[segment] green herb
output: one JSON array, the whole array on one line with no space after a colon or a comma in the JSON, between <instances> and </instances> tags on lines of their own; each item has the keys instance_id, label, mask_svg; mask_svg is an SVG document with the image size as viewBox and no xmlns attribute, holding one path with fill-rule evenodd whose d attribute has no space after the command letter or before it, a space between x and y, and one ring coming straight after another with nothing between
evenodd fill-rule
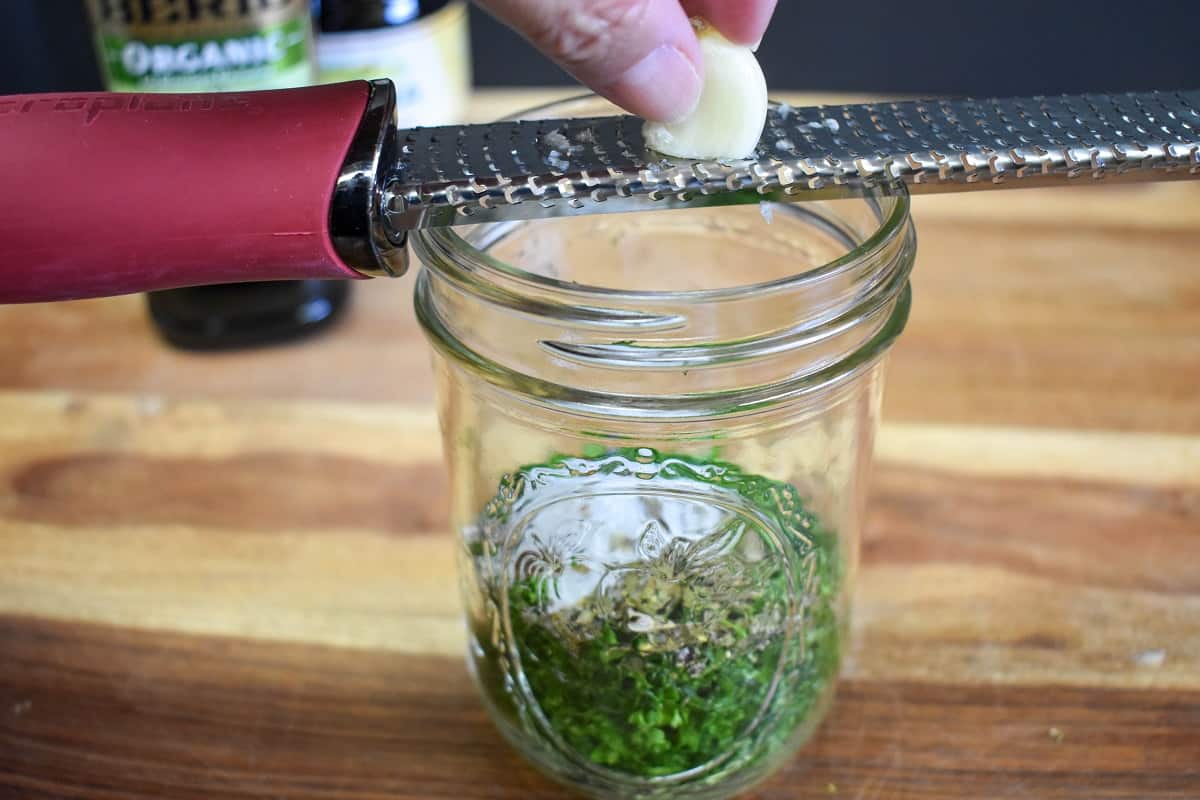
<instances>
[{"instance_id":1,"label":"green herb","mask_svg":"<svg viewBox=\"0 0 1200 800\"><path fill-rule=\"evenodd\" d=\"M587 571L577 532L563 531L556 548L539 541L543 549L529 556L505 592L513 646L522 680L497 680L492 688L510 695L499 703L517 711L516 721L528 733L548 737L594 765L644 780L697 772L707 785L767 762L795 741L834 680L838 662L838 626L835 609L840 572L835 539L803 507L793 486L744 473L733 464L663 456L644 450L622 450L588 461L562 458L518 472L529 483L546 482L545 475L565 466L568 474L623 475L622 469L655 470L653 483L674 480L715 486L773 524L787 551L763 553L758 531L741 516L734 516L701 537L669 537L654 522L625 536L637 539L637 561L605 565L596 590L563 604L559 584L568 570ZM523 683L537 705L539 724L511 694ZM758 548L756 557L744 557L748 543ZM498 679L507 669L498 664L491 672ZM595 504L595 513L604 514L604 503ZM493 521L509 522L503 511Z\"/></svg>"}]
</instances>

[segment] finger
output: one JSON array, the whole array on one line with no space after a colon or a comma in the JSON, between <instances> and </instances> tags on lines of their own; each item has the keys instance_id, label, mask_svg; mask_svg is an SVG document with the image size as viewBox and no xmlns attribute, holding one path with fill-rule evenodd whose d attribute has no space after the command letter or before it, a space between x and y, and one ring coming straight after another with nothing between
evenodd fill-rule
<instances>
[{"instance_id":1,"label":"finger","mask_svg":"<svg viewBox=\"0 0 1200 800\"><path fill-rule=\"evenodd\" d=\"M587 86L635 114L657 121L673 122L687 115L695 107L702 85L703 66L695 34L678 0L480 0L480 4L519 32Z\"/></svg>"},{"instance_id":2,"label":"finger","mask_svg":"<svg viewBox=\"0 0 1200 800\"><path fill-rule=\"evenodd\" d=\"M701 17L709 22L727 38L740 44L755 45L762 39L775 9L778 0L681 0L683 6L689 15Z\"/></svg>"}]
</instances>

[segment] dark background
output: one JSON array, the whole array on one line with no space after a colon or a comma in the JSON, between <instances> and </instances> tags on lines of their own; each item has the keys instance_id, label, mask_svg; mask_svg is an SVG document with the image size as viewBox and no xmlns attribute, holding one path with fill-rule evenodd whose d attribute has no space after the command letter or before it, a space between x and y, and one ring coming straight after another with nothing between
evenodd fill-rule
<instances>
[{"instance_id":1,"label":"dark background","mask_svg":"<svg viewBox=\"0 0 1200 800\"><path fill-rule=\"evenodd\" d=\"M1200 0L1161 0L1139 3L1091 2L1051 0L1011 0L1000 6L962 0L842 0L838 2L780 0L777 16L759 52L771 88L937 95L1005 95L1087 91L1189 88L1200 86ZM33 91L72 91L101 88L82 0L0 0L0 94ZM570 79L512 34L475 9L472 18L477 85L543 85L567 83Z\"/></svg>"}]
</instances>

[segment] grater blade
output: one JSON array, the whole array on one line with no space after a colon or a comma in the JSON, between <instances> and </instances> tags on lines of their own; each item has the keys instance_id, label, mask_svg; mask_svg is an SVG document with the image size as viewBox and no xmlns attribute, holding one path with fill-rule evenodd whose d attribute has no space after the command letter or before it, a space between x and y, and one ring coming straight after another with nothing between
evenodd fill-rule
<instances>
[{"instance_id":1,"label":"grater blade","mask_svg":"<svg viewBox=\"0 0 1200 800\"><path fill-rule=\"evenodd\" d=\"M1183 91L973 100L928 100L798 108L773 104L754 159L722 162L668 159L646 148L640 118L621 116L422 128L397 132L398 161L382 187L382 213L394 234L425 227L652 209L855 196L905 183L913 194L968 189L1193 177L1200 173L1200 90Z\"/></svg>"}]
</instances>

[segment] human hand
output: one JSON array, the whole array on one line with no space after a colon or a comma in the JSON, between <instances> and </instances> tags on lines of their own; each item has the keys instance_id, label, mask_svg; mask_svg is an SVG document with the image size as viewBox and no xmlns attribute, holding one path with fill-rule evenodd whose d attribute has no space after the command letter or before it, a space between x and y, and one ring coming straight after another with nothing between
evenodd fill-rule
<instances>
[{"instance_id":1,"label":"human hand","mask_svg":"<svg viewBox=\"0 0 1200 800\"><path fill-rule=\"evenodd\" d=\"M703 17L727 38L740 44L755 45L762 37L778 0L478 0L481 6L518 31L588 87L635 114L654 121L673 122L685 117L696 105L702 85L703 66L697 39L688 16Z\"/></svg>"}]
</instances>

